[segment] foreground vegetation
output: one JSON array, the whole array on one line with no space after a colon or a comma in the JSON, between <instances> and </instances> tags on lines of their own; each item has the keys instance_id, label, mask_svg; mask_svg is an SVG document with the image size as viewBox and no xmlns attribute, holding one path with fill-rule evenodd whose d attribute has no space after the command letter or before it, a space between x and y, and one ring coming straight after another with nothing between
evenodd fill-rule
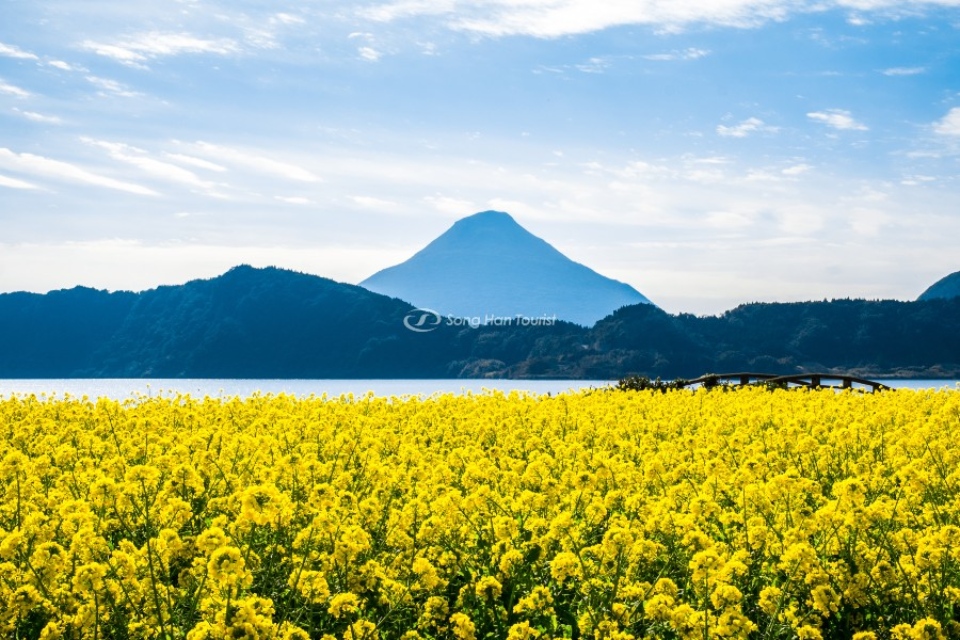
<instances>
[{"instance_id":1,"label":"foreground vegetation","mask_svg":"<svg viewBox=\"0 0 960 640\"><path fill-rule=\"evenodd\" d=\"M18 638L382 638L510 638L782 638L927 639L960 637L960 441L960 392L897 392L870 393L746 388L726 391L610 391L538 397L499 393L422 399L253 397L248 399L145 398L126 402L17 397L0 400L0 636Z\"/></svg>"}]
</instances>

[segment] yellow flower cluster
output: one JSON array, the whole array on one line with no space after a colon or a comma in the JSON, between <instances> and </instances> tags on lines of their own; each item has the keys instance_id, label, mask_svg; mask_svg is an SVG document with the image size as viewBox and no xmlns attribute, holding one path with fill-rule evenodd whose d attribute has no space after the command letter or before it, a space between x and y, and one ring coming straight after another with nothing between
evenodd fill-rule
<instances>
[{"instance_id":1,"label":"yellow flower cluster","mask_svg":"<svg viewBox=\"0 0 960 640\"><path fill-rule=\"evenodd\" d=\"M246 399L144 398L128 401L16 397L0 398L0 638L45 638L414 640L418 638L523 640L559 638L774 639L934 640L960 637L960 393L901 391L876 393L743 388L736 391L586 392L537 397L513 393L415 398L254 396Z\"/></svg>"}]
</instances>

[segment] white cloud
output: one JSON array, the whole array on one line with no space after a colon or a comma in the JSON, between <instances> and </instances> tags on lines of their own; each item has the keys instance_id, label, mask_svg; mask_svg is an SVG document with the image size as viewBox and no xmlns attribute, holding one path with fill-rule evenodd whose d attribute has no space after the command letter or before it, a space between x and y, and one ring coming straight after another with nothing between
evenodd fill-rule
<instances>
[{"instance_id":1,"label":"white cloud","mask_svg":"<svg viewBox=\"0 0 960 640\"><path fill-rule=\"evenodd\" d=\"M100 89L104 92L121 97L133 98L138 97L142 97L143 94L130 90L124 85L116 81L91 75L85 77L89 82Z\"/></svg>"},{"instance_id":2,"label":"white cloud","mask_svg":"<svg viewBox=\"0 0 960 640\"><path fill-rule=\"evenodd\" d=\"M782 16L785 11L779 5L762 0L728 0L724 2L659 2L655 0L646 0L598 3L591 0L520 0L515 2L499 3L494 11L468 12L465 8L466 2L459 3L458 14L467 16L453 21L452 27L493 36L526 35L548 38L593 32L616 26L635 24L661 25L673 28L692 23L716 23L728 25L745 26Z\"/></svg>"},{"instance_id":3,"label":"white cloud","mask_svg":"<svg viewBox=\"0 0 960 640\"><path fill-rule=\"evenodd\" d=\"M281 12L273 15L270 19L271 24L296 25L305 24L306 21L301 17L286 13Z\"/></svg>"},{"instance_id":4,"label":"white cloud","mask_svg":"<svg viewBox=\"0 0 960 640\"><path fill-rule=\"evenodd\" d=\"M376 62L382 57L382 53L375 49L371 47L360 47L358 50L360 57L367 61Z\"/></svg>"},{"instance_id":5,"label":"white cloud","mask_svg":"<svg viewBox=\"0 0 960 640\"><path fill-rule=\"evenodd\" d=\"M359 13L364 17L381 22L387 22L402 18L424 15L441 15L455 12L458 7L458 0L395 0L395 1L361 9Z\"/></svg>"},{"instance_id":6,"label":"white cloud","mask_svg":"<svg viewBox=\"0 0 960 640\"><path fill-rule=\"evenodd\" d=\"M926 68L922 67L892 67L894 68L889 68L882 71L883 74L889 76L909 76L922 74L926 72Z\"/></svg>"},{"instance_id":7,"label":"white cloud","mask_svg":"<svg viewBox=\"0 0 960 640\"><path fill-rule=\"evenodd\" d=\"M308 170L300 166L272 159L257 153L221 146L200 141L193 145L196 152L221 161L247 167L257 171L295 181L308 182L319 182L320 178Z\"/></svg>"},{"instance_id":8,"label":"white cloud","mask_svg":"<svg viewBox=\"0 0 960 640\"><path fill-rule=\"evenodd\" d=\"M17 59L38 60L38 56L32 53L27 52L13 45L8 45L0 42L0 56Z\"/></svg>"},{"instance_id":9,"label":"white cloud","mask_svg":"<svg viewBox=\"0 0 960 640\"><path fill-rule=\"evenodd\" d=\"M586 73L593 73L598 74L602 73L611 66L610 60L600 57L592 57L584 63L575 65L575 68L580 71Z\"/></svg>"},{"instance_id":10,"label":"white cloud","mask_svg":"<svg viewBox=\"0 0 960 640\"><path fill-rule=\"evenodd\" d=\"M25 90L1 80L0 81L0 93L11 95L18 98L27 98L31 96L31 93Z\"/></svg>"},{"instance_id":11,"label":"white cloud","mask_svg":"<svg viewBox=\"0 0 960 640\"><path fill-rule=\"evenodd\" d=\"M764 133L776 133L780 128L767 125L760 119L755 117L751 117L736 125L730 126L718 125L716 130L719 135L726 137L744 138L753 133L761 132Z\"/></svg>"},{"instance_id":12,"label":"white cloud","mask_svg":"<svg viewBox=\"0 0 960 640\"><path fill-rule=\"evenodd\" d=\"M0 186L15 189L31 190L39 188L35 185L25 181L5 176L0 173Z\"/></svg>"},{"instance_id":13,"label":"white cloud","mask_svg":"<svg viewBox=\"0 0 960 640\"><path fill-rule=\"evenodd\" d=\"M34 122L45 124L54 124L58 125L63 123L62 119L56 116L49 116L30 111L23 111L14 107L14 111L21 115L23 117Z\"/></svg>"},{"instance_id":14,"label":"white cloud","mask_svg":"<svg viewBox=\"0 0 960 640\"><path fill-rule=\"evenodd\" d=\"M112 159L129 164L154 177L173 182L180 183L195 187L205 191L214 191L216 184L201 179L193 172L173 164L157 160L148 156L143 150L125 144L82 138L84 142L107 151Z\"/></svg>"},{"instance_id":15,"label":"white cloud","mask_svg":"<svg viewBox=\"0 0 960 640\"><path fill-rule=\"evenodd\" d=\"M656 61L682 61L699 59L705 57L710 54L709 50L697 48L687 48L687 49L657 54L652 54L643 56L644 59Z\"/></svg>"},{"instance_id":16,"label":"white cloud","mask_svg":"<svg viewBox=\"0 0 960 640\"><path fill-rule=\"evenodd\" d=\"M864 131L869 130L867 126L855 120L849 111L840 109L830 109L823 111L807 113L808 118L827 125L835 129L842 130L849 130Z\"/></svg>"},{"instance_id":17,"label":"white cloud","mask_svg":"<svg viewBox=\"0 0 960 640\"><path fill-rule=\"evenodd\" d=\"M960 136L960 107L955 107L950 110L943 118L934 125L934 131L940 135L955 136Z\"/></svg>"},{"instance_id":18,"label":"white cloud","mask_svg":"<svg viewBox=\"0 0 960 640\"><path fill-rule=\"evenodd\" d=\"M186 33L168 33L153 31L130 36L117 42L105 43L88 40L82 43L82 48L124 64L142 68L144 63L152 59L188 54L204 54L227 55L239 52L240 48L236 41L227 38L205 39Z\"/></svg>"},{"instance_id":19,"label":"white cloud","mask_svg":"<svg viewBox=\"0 0 960 640\"><path fill-rule=\"evenodd\" d=\"M222 166L206 160L181 154L171 153L165 153L164 155L169 158L178 162L198 168L204 169L217 172L227 172L226 168Z\"/></svg>"},{"instance_id":20,"label":"white cloud","mask_svg":"<svg viewBox=\"0 0 960 640\"><path fill-rule=\"evenodd\" d=\"M18 154L6 148L0 148L0 164L21 171L49 178L101 187L139 195L157 196L156 192L144 186L111 178L97 174L72 164L32 154L24 153Z\"/></svg>"},{"instance_id":21,"label":"white cloud","mask_svg":"<svg viewBox=\"0 0 960 640\"><path fill-rule=\"evenodd\" d=\"M78 67L76 67L64 61L58 60L53 60L46 62L49 66L60 69L64 71L71 71L82 70Z\"/></svg>"},{"instance_id":22,"label":"white cloud","mask_svg":"<svg viewBox=\"0 0 960 640\"><path fill-rule=\"evenodd\" d=\"M864 25L868 20L862 13L872 11L914 11L923 6L956 6L956 0L918 0L906 3L893 0L800 0L676 0L670 3L659 0L610 0L603 2L586 0L393 0L360 9L360 15L373 20L386 22L418 16L433 16L445 19L449 27L492 36L524 35L549 38L593 32L613 27L629 25L653 25L672 32L691 24L715 24L739 27L753 27L771 21L783 20L795 14L818 12L834 9L859 11L852 21Z\"/></svg>"},{"instance_id":23,"label":"white cloud","mask_svg":"<svg viewBox=\"0 0 960 640\"><path fill-rule=\"evenodd\" d=\"M275 196L276 200L283 202L287 204L300 205L305 205L312 204L312 201L308 198L296 196Z\"/></svg>"},{"instance_id":24,"label":"white cloud","mask_svg":"<svg viewBox=\"0 0 960 640\"><path fill-rule=\"evenodd\" d=\"M809 171L813 168L810 164L801 163L799 164L793 165L782 170L781 173L788 176L797 176L805 173Z\"/></svg>"},{"instance_id":25,"label":"white cloud","mask_svg":"<svg viewBox=\"0 0 960 640\"><path fill-rule=\"evenodd\" d=\"M445 196L441 194L425 197L422 199L436 210L445 214L457 216L465 216L480 210L472 201L464 199Z\"/></svg>"}]
</instances>

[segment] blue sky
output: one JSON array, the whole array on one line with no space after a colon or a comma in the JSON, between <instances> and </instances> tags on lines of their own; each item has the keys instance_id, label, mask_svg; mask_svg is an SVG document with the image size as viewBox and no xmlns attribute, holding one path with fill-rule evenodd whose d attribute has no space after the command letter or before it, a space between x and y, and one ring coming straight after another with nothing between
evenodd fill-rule
<instances>
[{"instance_id":1,"label":"blue sky","mask_svg":"<svg viewBox=\"0 0 960 640\"><path fill-rule=\"evenodd\" d=\"M78 285L137 290L215 275L236 264L277 265L353 283L405 259L459 218L486 209L501 209L575 260L630 284L670 312L717 313L744 302L849 297L911 299L960 264L960 1L610 0L417 0L346 2L7 0L0 29L0 291L41 291Z\"/></svg>"}]
</instances>

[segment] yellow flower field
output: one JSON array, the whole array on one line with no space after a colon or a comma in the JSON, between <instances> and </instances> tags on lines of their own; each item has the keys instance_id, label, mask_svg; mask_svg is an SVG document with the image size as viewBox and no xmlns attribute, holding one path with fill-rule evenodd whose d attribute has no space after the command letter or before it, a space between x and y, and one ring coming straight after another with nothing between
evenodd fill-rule
<instances>
[{"instance_id":1,"label":"yellow flower field","mask_svg":"<svg viewBox=\"0 0 960 640\"><path fill-rule=\"evenodd\" d=\"M497 393L412 399L357 397L299 399L282 395L223 400L183 396L126 401L13 397L0 399L0 638L334 638L338 639L733 638L960 639L960 392L894 391L871 393L746 388L734 391L592 392L539 397Z\"/></svg>"}]
</instances>

